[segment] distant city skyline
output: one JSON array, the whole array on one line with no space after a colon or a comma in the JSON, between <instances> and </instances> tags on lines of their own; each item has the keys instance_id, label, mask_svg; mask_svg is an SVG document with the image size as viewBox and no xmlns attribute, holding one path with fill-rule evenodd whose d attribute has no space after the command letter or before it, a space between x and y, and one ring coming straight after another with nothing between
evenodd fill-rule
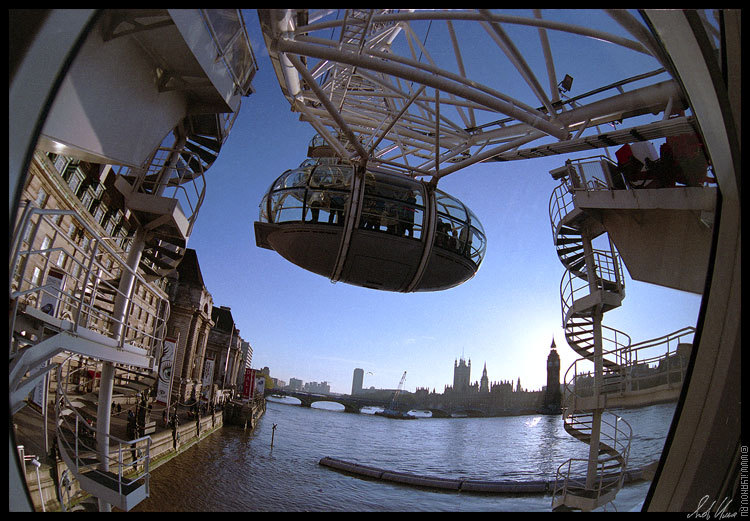
<instances>
[{"instance_id":1,"label":"distant city skyline","mask_svg":"<svg viewBox=\"0 0 750 521\"><path fill-rule=\"evenodd\" d=\"M331 385L327 379L306 381L300 378L292 377L286 380L274 376L273 368L269 368L271 378L277 379L281 387L296 387L294 383L299 382L300 389L304 389L305 386L312 385L318 387L324 385ZM383 390L391 390L396 389L398 385L391 387L377 387L373 385L365 385L364 378L366 374L362 368L354 368L352 371L352 386L350 390L346 392L337 392L331 391L332 394L343 394L352 395L357 381L357 370L362 372L361 376L362 380L358 382L361 386L362 390L374 389ZM488 376L490 385L501 382L509 382L515 391L517 385L520 383L522 389L529 391L541 391L546 387L546 383L538 388L533 388L525 385L520 376L513 378L494 379L489 377L490 371L488 368ZM424 386L414 383L414 391L405 389L406 392L414 392L418 389L426 389L430 392L443 393L446 387L450 387L454 384L450 382L445 384L442 388L437 388ZM479 384L481 376L473 381L469 372L469 385ZM471 360L462 354L460 358L456 358L454 362L460 360L465 360L468 364ZM544 364L539 370L544 372L545 382L547 377L546 367ZM486 362L481 367L486 368Z\"/></svg>"}]
</instances>

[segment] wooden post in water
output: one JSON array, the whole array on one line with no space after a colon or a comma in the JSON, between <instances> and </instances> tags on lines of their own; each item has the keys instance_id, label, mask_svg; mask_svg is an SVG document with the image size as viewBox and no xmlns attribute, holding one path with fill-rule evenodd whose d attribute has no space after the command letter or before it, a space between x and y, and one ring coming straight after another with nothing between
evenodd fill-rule
<instances>
[{"instance_id":1,"label":"wooden post in water","mask_svg":"<svg viewBox=\"0 0 750 521\"><path fill-rule=\"evenodd\" d=\"M273 447L274 442L275 430L277 426L277 424L273 424L272 429L272 434L271 447Z\"/></svg>"}]
</instances>

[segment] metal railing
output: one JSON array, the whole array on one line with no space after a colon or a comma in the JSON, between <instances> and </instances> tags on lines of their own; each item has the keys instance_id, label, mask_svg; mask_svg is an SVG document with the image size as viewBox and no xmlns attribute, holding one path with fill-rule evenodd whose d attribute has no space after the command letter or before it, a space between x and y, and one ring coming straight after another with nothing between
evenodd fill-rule
<instances>
[{"instance_id":1,"label":"metal railing","mask_svg":"<svg viewBox=\"0 0 750 521\"><path fill-rule=\"evenodd\" d=\"M135 183L132 187L134 192L140 192L157 195L162 197L175 199L189 223L187 235L189 236L205 197L206 189L205 173L199 155L183 148L159 147L155 152L145 173L134 170L126 166L119 167L115 172L125 178L136 178ZM171 166L171 162L175 156L179 156L175 164Z\"/></svg>"},{"instance_id":2,"label":"metal railing","mask_svg":"<svg viewBox=\"0 0 750 521\"><path fill-rule=\"evenodd\" d=\"M57 368L57 395L55 403L58 446L71 470L76 474L97 473L97 481L107 483L106 487L123 495L129 487L141 480L146 487L146 495L149 490L151 436L145 436L132 440L123 440L110 434L107 439L108 453L106 461L102 461L97 450L96 428L93 420L85 417L79 410L79 404L68 397L65 388L65 382L77 373L89 370L86 365L73 371L68 371L66 380L62 376L63 369L74 356L70 356ZM97 467L105 464L109 470L105 472Z\"/></svg>"},{"instance_id":3,"label":"metal railing","mask_svg":"<svg viewBox=\"0 0 750 521\"><path fill-rule=\"evenodd\" d=\"M567 178L552 191L549 203L549 212L552 231L554 238L556 235L558 225L566 215L575 208L572 189Z\"/></svg>"},{"instance_id":4,"label":"metal railing","mask_svg":"<svg viewBox=\"0 0 750 521\"><path fill-rule=\"evenodd\" d=\"M616 164L606 157L602 155L567 161L568 173L572 189L577 190L594 191L615 189L618 188L626 188L626 183Z\"/></svg>"},{"instance_id":5,"label":"metal railing","mask_svg":"<svg viewBox=\"0 0 750 521\"><path fill-rule=\"evenodd\" d=\"M588 312L591 307L605 302L603 292L624 296L624 275L619 256L610 240L610 250L584 249L584 241L591 241L582 235L579 242L574 232L566 233L562 230L562 222L575 208L574 195L577 190L606 190L613 184L606 158L600 157L594 161L580 160L576 163L566 162L562 183L552 191L549 204L550 221L558 255L566 268L560 283L562 322L568 342L582 357L569 367L564 377L563 400L565 429L576 438L591 445L595 416L589 412L578 411L576 401L585 391L587 396L594 396L594 390L602 393L609 388L613 375L617 375L628 362L631 340L627 334L600 324L603 358L601 374L597 375L590 371L582 375L578 368L585 362L591 368L595 350L595 323ZM568 495L590 499L594 505L611 500L622 485L622 481L629 454L632 429L622 418L604 411L597 425L600 429L598 438L600 454L596 460L572 458L558 466L552 500L553 505L560 501L565 504ZM585 309L575 308L576 303L597 293L603 298L588 301ZM558 236L567 238L567 244L558 244ZM615 300L609 305L620 305Z\"/></svg>"},{"instance_id":6,"label":"metal railing","mask_svg":"<svg viewBox=\"0 0 750 521\"><path fill-rule=\"evenodd\" d=\"M594 285L597 290L603 289L612 292L621 294L624 289L624 275L617 255L610 251L602 250L593 250L593 261L595 266L594 279ZM560 287L562 317L564 327L569 317L569 313L576 300L591 293L592 287L589 281L576 275L572 271L566 270L561 280Z\"/></svg>"},{"instance_id":7,"label":"metal railing","mask_svg":"<svg viewBox=\"0 0 750 521\"><path fill-rule=\"evenodd\" d=\"M126 343L142 348L152 355L161 347L170 310L168 297L152 283L148 283L135 269L129 267L124 259L124 253L114 248L79 216L74 210L40 209L27 202L16 227L12 243L9 289L11 306L10 357L14 356L18 349L13 337L17 317L22 308L34 307L55 318L68 321L72 332L81 326L117 340L119 349ZM133 275L135 282L126 294L118 288L120 278L128 272ZM124 299L125 309L124 320L115 316L114 303L117 297ZM60 227L64 218L81 231L70 235ZM48 240L36 240L43 233ZM120 329L122 333L118 336L113 332Z\"/></svg>"},{"instance_id":8,"label":"metal railing","mask_svg":"<svg viewBox=\"0 0 750 521\"><path fill-rule=\"evenodd\" d=\"M695 328L686 327L659 337L628 346L619 346L603 352L603 356L616 361L618 369L604 369L600 394L624 393L654 388L665 385L669 387L681 386L684 379L689 361L689 355L678 351L680 345L689 344L683 341L694 334ZM591 361L584 357L573 362L569 367L564 377L564 395L580 398L593 396L593 372L581 370L583 366L590 366Z\"/></svg>"},{"instance_id":9,"label":"metal railing","mask_svg":"<svg viewBox=\"0 0 750 521\"><path fill-rule=\"evenodd\" d=\"M549 211L553 236L556 232L557 227L564 217L575 207L573 198L576 191L593 191L610 190L620 188L629 188L624 178L618 170L617 165L604 156L596 156L592 157L566 161L566 174L561 183L552 192L549 203Z\"/></svg>"},{"instance_id":10,"label":"metal railing","mask_svg":"<svg viewBox=\"0 0 750 521\"><path fill-rule=\"evenodd\" d=\"M601 335L603 350L605 354L609 355L608 360L620 366L629 363L626 357L631 341L631 337L625 333L621 331L602 324L601 328L602 332ZM569 322L566 326L565 331L566 339L569 344L574 344L581 350L588 351L590 346L593 350L593 323L587 320L585 323L575 324ZM577 361L587 360L587 358L583 357Z\"/></svg>"}]
</instances>

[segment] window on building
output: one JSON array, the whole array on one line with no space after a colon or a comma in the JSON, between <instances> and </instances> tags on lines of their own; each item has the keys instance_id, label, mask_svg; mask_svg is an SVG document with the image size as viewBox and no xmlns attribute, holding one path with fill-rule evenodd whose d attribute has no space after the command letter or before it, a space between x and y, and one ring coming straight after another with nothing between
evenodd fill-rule
<instances>
[{"instance_id":1,"label":"window on building","mask_svg":"<svg viewBox=\"0 0 750 521\"><path fill-rule=\"evenodd\" d=\"M71 274L73 278L77 278L79 274L81 269L81 265L77 262L73 261L73 263L71 267Z\"/></svg>"},{"instance_id":2,"label":"window on building","mask_svg":"<svg viewBox=\"0 0 750 521\"><path fill-rule=\"evenodd\" d=\"M33 228L33 224L29 224L26 228L24 232L23 239L22 239L24 243L28 244L29 243L29 239Z\"/></svg>"},{"instance_id":3,"label":"window on building","mask_svg":"<svg viewBox=\"0 0 750 521\"><path fill-rule=\"evenodd\" d=\"M93 194L90 190L86 190L80 195L80 199L82 204L87 210L90 208L93 201Z\"/></svg>"},{"instance_id":4,"label":"window on building","mask_svg":"<svg viewBox=\"0 0 750 521\"><path fill-rule=\"evenodd\" d=\"M67 178L68 185L75 195L82 184L85 178L83 173L77 168L76 168L71 171L68 180Z\"/></svg>"},{"instance_id":5,"label":"window on building","mask_svg":"<svg viewBox=\"0 0 750 521\"><path fill-rule=\"evenodd\" d=\"M41 269L38 267L34 267L33 273L31 281L32 286L38 286L41 280Z\"/></svg>"},{"instance_id":6,"label":"window on building","mask_svg":"<svg viewBox=\"0 0 750 521\"><path fill-rule=\"evenodd\" d=\"M47 192L42 188L40 186L35 202L38 207L43 208L48 196Z\"/></svg>"},{"instance_id":7,"label":"window on building","mask_svg":"<svg viewBox=\"0 0 750 521\"><path fill-rule=\"evenodd\" d=\"M68 161L66 157L61 155L50 154L50 158L53 160L55 169L60 173L64 172L65 168L67 165Z\"/></svg>"},{"instance_id":8,"label":"window on building","mask_svg":"<svg viewBox=\"0 0 750 521\"><path fill-rule=\"evenodd\" d=\"M117 234L118 239L117 240L118 245L122 248L125 249L127 242L128 236L127 238L127 233L124 229L120 228L119 232Z\"/></svg>"},{"instance_id":9,"label":"window on building","mask_svg":"<svg viewBox=\"0 0 750 521\"><path fill-rule=\"evenodd\" d=\"M93 214L94 218L100 225L104 226L105 222L105 218L107 217L107 207L104 203L100 203L96 208Z\"/></svg>"}]
</instances>

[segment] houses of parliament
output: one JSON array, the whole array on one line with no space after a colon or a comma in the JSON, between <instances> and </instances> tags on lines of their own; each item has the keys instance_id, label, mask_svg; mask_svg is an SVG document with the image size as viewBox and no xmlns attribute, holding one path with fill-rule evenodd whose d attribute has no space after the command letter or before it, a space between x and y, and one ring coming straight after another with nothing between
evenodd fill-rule
<instances>
[{"instance_id":1,"label":"houses of parliament","mask_svg":"<svg viewBox=\"0 0 750 521\"><path fill-rule=\"evenodd\" d=\"M417 388L413 397L415 406L420 407L456 410L462 408L469 414L480 411L483 415L494 415L536 413L556 414L560 412L561 402L560 373L560 360L553 338L546 364L547 374L547 384L543 390L531 391L523 389L519 378L514 386L512 381L490 382L487 373L486 362L480 380L471 384L471 360L466 360L462 357L454 362L454 371L453 386L446 385L443 393L439 394L424 388Z\"/></svg>"}]
</instances>

